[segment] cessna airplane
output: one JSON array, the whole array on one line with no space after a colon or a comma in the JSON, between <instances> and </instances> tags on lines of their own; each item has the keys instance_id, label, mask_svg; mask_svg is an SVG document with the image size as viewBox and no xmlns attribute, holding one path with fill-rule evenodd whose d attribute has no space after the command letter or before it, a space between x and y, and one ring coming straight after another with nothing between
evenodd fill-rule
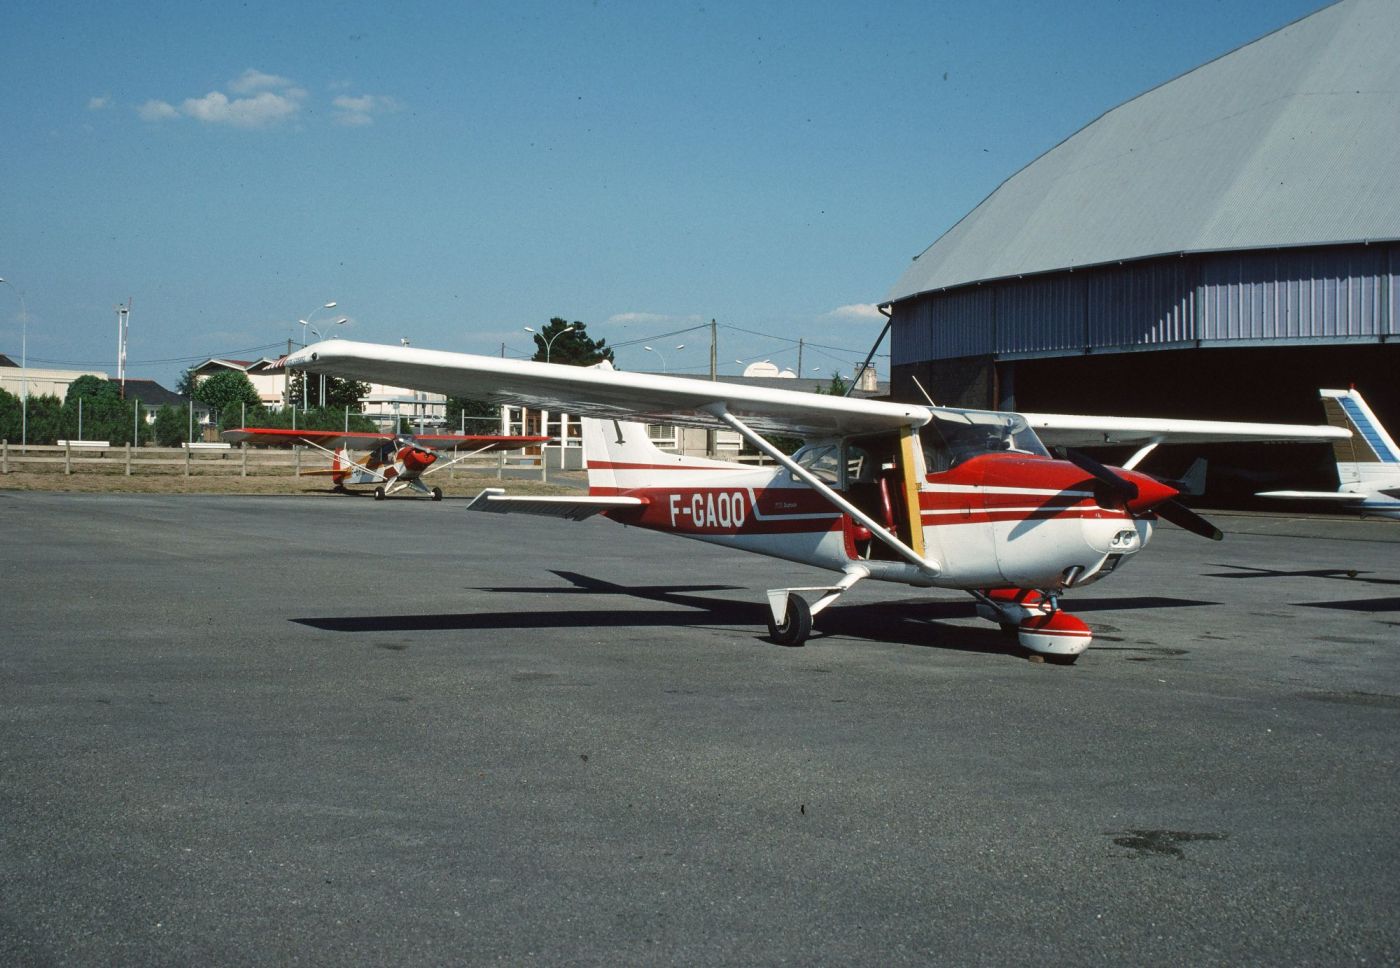
<instances>
[{"instance_id":1,"label":"cessna airplane","mask_svg":"<svg viewBox=\"0 0 1400 968\"><path fill-rule=\"evenodd\" d=\"M1342 504L1364 517L1381 517L1400 520L1400 450L1357 390L1352 388L1347 390L1321 389L1319 393L1329 424L1351 430L1351 438L1333 441L1334 455L1340 487L1336 492L1284 491L1259 492L1258 497L1330 501Z\"/></svg>"},{"instance_id":2,"label":"cessna airplane","mask_svg":"<svg viewBox=\"0 0 1400 968\"><path fill-rule=\"evenodd\" d=\"M1329 427L1035 415L1033 426L1024 415L863 400L707 381L334 340L311 345L288 357L288 367L478 399L565 411L582 416L589 495L519 498L489 487L470 504L471 510L532 513L578 520L600 513L616 521L815 566L840 576L826 585L769 590L769 633L779 644L799 645L810 635L813 617L867 577L919 587L961 589L974 595L981 615L1016 633L1024 649L1070 663L1092 642L1089 626L1060 608L1061 594L1104 578L1146 546L1158 516L1216 540L1220 531L1173 499L1176 489L1131 468L1109 468L1078 452L1055 460L1044 443L1140 444L1137 461L1160 442L1341 439L1347 431ZM732 429L778 465L761 467L661 452L649 440L644 422ZM806 444L790 457L764 435L800 435Z\"/></svg>"},{"instance_id":3,"label":"cessna airplane","mask_svg":"<svg viewBox=\"0 0 1400 968\"><path fill-rule=\"evenodd\" d=\"M278 446L307 445L328 455L331 461L330 468L301 471L302 476L330 476L336 492L346 493L346 486L373 485L376 501L407 489L436 501L442 498L442 488L425 484L421 478L471 457L490 452L515 449L548 441L544 436L467 435L410 435L253 427L227 430L222 435L228 442ZM439 464L440 451L471 447L469 452ZM357 461L350 456L350 448L369 451Z\"/></svg>"}]
</instances>

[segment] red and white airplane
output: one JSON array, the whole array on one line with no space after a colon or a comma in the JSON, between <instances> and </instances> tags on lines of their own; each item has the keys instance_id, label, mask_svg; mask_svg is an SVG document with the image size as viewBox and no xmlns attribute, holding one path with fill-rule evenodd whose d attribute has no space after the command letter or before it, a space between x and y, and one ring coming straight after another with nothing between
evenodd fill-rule
<instances>
[{"instance_id":1,"label":"red and white airplane","mask_svg":"<svg viewBox=\"0 0 1400 968\"><path fill-rule=\"evenodd\" d=\"M472 398L571 412L583 417L588 496L513 497L496 488L484 490L469 506L477 511L538 513L577 521L599 513L619 522L812 565L840 576L826 585L769 590L769 634L778 643L797 646L809 636L815 616L861 580L875 579L919 587L961 589L974 595L980 615L1018 633L1022 647L1062 662L1070 662L1092 642L1089 626L1060 608L1061 594L1107 577L1146 545L1159 516L1210 538L1221 536L1207 521L1173 500L1176 489L1132 468L1108 468L1081 453L1055 460L1044 444L1139 444L1132 466L1160 443L1334 440L1348 433L1334 427L1017 414L872 401L699 380L333 340L310 345L287 359L288 367ZM661 452L649 441L645 422L733 429L777 466L755 466ZM790 457L768 440L767 434L800 435L807 443Z\"/></svg>"},{"instance_id":2,"label":"red and white airplane","mask_svg":"<svg viewBox=\"0 0 1400 968\"><path fill-rule=\"evenodd\" d=\"M228 442L270 446L291 446L304 444L324 453L330 458L331 467L301 471L301 476L329 476L337 492L346 492L347 486L373 486L376 501L406 489L438 501L443 497L441 488L426 485L421 478L472 457L491 452L516 449L545 442L550 438L543 436L470 435L411 435L252 427L226 430L222 435ZM440 463L441 451L469 448L468 452ZM351 457L350 449L368 451L358 460Z\"/></svg>"}]
</instances>

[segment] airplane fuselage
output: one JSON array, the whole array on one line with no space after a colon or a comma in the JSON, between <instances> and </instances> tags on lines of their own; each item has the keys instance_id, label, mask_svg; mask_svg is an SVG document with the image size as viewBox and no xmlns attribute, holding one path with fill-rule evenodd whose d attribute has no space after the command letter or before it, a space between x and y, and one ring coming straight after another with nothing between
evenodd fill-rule
<instances>
[{"instance_id":1,"label":"airplane fuselage","mask_svg":"<svg viewBox=\"0 0 1400 968\"><path fill-rule=\"evenodd\" d=\"M935 575L908 562L882 555L883 546L861 525L783 468L736 465L611 467L617 488L593 488L592 493L639 497L645 502L635 509L611 510L609 516L620 522L840 572L858 564L876 578L919 585L967 589L999 587L1052 588L1085 584L1106 574L1146 545L1152 534L1151 520L1135 519L1121 503L1103 501L1080 467L1047 457L989 454L973 458L944 473L924 475L913 496L872 482L874 512L895 533L941 567ZM916 508L917 529L908 526L909 511ZM855 496L859 485L847 484L843 492Z\"/></svg>"}]
</instances>

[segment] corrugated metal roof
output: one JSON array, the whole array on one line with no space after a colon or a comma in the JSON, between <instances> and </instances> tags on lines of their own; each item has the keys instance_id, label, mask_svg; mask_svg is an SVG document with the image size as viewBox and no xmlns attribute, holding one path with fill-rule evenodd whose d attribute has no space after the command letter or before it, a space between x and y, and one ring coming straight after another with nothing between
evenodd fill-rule
<instances>
[{"instance_id":1,"label":"corrugated metal roof","mask_svg":"<svg viewBox=\"0 0 1400 968\"><path fill-rule=\"evenodd\" d=\"M1114 108L1014 175L916 259L890 291L889 301L972 282L1176 253L1400 239L1400 3L1395 0L1343 0Z\"/></svg>"}]
</instances>

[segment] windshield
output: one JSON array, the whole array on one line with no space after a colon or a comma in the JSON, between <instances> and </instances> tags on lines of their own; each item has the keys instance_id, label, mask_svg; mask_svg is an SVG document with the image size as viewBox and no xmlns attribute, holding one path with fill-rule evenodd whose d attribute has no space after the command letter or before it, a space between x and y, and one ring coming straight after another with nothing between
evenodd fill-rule
<instances>
[{"instance_id":1,"label":"windshield","mask_svg":"<svg viewBox=\"0 0 1400 968\"><path fill-rule=\"evenodd\" d=\"M794 461L825 483L835 486L840 486L839 448L834 444L807 445L793 455Z\"/></svg>"},{"instance_id":2,"label":"windshield","mask_svg":"<svg viewBox=\"0 0 1400 968\"><path fill-rule=\"evenodd\" d=\"M928 473L939 473L950 469L970 458L981 454L1010 452L1038 456L1049 456L1044 446L1020 414L1000 412L949 410L934 411L933 421L919 431Z\"/></svg>"}]
</instances>

